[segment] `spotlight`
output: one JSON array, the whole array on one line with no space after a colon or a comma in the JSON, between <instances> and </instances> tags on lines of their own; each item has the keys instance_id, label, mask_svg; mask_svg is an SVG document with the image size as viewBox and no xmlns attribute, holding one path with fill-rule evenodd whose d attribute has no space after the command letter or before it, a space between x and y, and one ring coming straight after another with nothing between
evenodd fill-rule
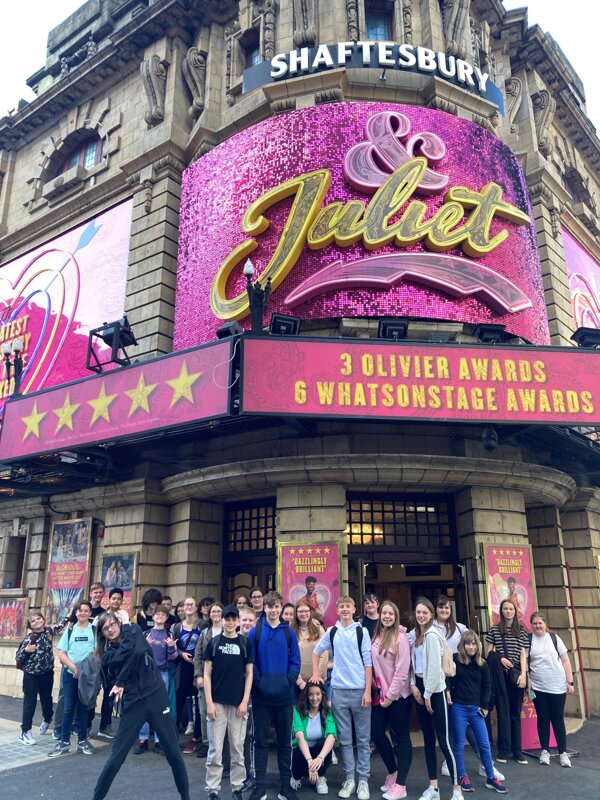
<instances>
[{"instance_id":1,"label":"spotlight","mask_svg":"<svg viewBox=\"0 0 600 800\"><path fill-rule=\"evenodd\" d=\"M7 380L10 386L11 378L11 373L14 373L14 389L12 394L16 397L20 395L20 391L21 377L23 372L24 364L22 355L23 347L23 343L21 339L15 339L11 346L10 342L7 342L2 345L2 354L3 354ZM13 354L13 357L11 361L11 349Z\"/></svg>"},{"instance_id":2,"label":"spotlight","mask_svg":"<svg viewBox=\"0 0 600 800\"><path fill-rule=\"evenodd\" d=\"M494 452L498 447L499 441L497 432L494 428L490 426L486 426L483 430L481 439L484 447L488 452Z\"/></svg>"},{"instance_id":3,"label":"spotlight","mask_svg":"<svg viewBox=\"0 0 600 800\"><path fill-rule=\"evenodd\" d=\"M600 330L588 327L580 327L571 335L571 340L575 342L578 347L589 349L596 349L600 344Z\"/></svg>"},{"instance_id":4,"label":"spotlight","mask_svg":"<svg viewBox=\"0 0 600 800\"><path fill-rule=\"evenodd\" d=\"M495 344L503 341L505 337L505 326L501 324L487 323L475 325L472 335L480 342L487 344Z\"/></svg>"},{"instance_id":5,"label":"spotlight","mask_svg":"<svg viewBox=\"0 0 600 800\"><path fill-rule=\"evenodd\" d=\"M299 333L301 321L299 317L274 313L271 317L269 332L272 335L287 336L297 336Z\"/></svg>"},{"instance_id":6,"label":"spotlight","mask_svg":"<svg viewBox=\"0 0 600 800\"><path fill-rule=\"evenodd\" d=\"M257 280L253 285L252 280L255 273L254 265L249 257L243 268L243 273L246 278L246 286L251 316L251 333L254 335L263 335L263 317L267 310L272 287L270 278L268 278L263 289Z\"/></svg>"},{"instance_id":7,"label":"spotlight","mask_svg":"<svg viewBox=\"0 0 600 800\"><path fill-rule=\"evenodd\" d=\"M233 321L235 322L225 323L216 331L216 335L218 339L221 339L229 337L234 337L243 334L243 330L237 321Z\"/></svg>"},{"instance_id":8,"label":"spotlight","mask_svg":"<svg viewBox=\"0 0 600 800\"><path fill-rule=\"evenodd\" d=\"M131 363L125 348L132 345L138 345L126 315L120 320L109 323L105 323L100 327L89 332L86 368L100 374L105 366L112 363L123 366ZM111 348L110 359L101 362L94 348L94 339L99 339ZM119 357L119 350L123 355Z\"/></svg>"},{"instance_id":9,"label":"spotlight","mask_svg":"<svg viewBox=\"0 0 600 800\"><path fill-rule=\"evenodd\" d=\"M383 318L379 320L377 338L380 339L399 341L407 338L408 324L408 320L396 318Z\"/></svg>"}]
</instances>

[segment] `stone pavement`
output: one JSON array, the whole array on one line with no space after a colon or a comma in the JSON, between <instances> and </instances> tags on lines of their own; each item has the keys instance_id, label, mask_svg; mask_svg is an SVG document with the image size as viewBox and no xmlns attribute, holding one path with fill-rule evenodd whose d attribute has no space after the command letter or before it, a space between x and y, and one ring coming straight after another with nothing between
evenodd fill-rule
<instances>
[{"instance_id":1,"label":"stone pavement","mask_svg":"<svg viewBox=\"0 0 600 800\"><path fill-rule=\"evenodd\" d=\"M0 800L88 800L91 796L95 782L109 751L109 745L93 740L100 750L93 756L74 754L50 760L46 754L52 745L51 736L36 737L36 745L28 747L18 742L21 701L0 695ZM568 750L581 752L573 760L573 770L561 769L555 758L549 767L542 767L533 758L527 767L511 763L497 766L505 773L510 796L522 800L600 800L600 716L586 722L582 729L568 736ZM139 756L129 755L108 796L109 800L174 800L178 797L168 765L163 757L150 752ZM416 746L408 783L408 800L418 800L427 783L422 748ZM205 800L204 781L204 759L185 755L185 759L192 788L192 800ZM383 782L385 771L380 758L376 755L372 758L371 794L373 800L380 800L381 794L378 788ZM466 755L467 767L476 790L475 799L482 794L491 799L494 795L487 795L484 779L478 776L476 763L469 750ZM279 786L275 776L276 763L273 751L270 755L268 790L269 800L275 800ZM342 778L341 767L329 769L330 800L335 800ZM440 778L440 800L449 800L452 791L448 778ZM299 793L300 800L313 800L315 794L311 788L303 788ZM222 800L231 800L230 788L225 780L221 794ZM34 734L40 722L38 710L35 721Z\"/></svg>"}]
</instances>

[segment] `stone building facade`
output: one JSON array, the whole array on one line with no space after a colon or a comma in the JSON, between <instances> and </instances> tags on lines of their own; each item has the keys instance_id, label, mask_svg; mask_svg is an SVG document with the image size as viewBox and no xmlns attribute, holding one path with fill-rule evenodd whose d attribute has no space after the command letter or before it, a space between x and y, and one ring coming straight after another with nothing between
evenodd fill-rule
<instances>
[{"instance_id":1,"label":"stone building facade","mask_svg":"<svg viewBox=\"0 0 600 800\"><path fill-rule=\"evenodd\" d=\"M575 327L564 237L568 236L599 265L598 221L600 142L586 114L584 88L553 37L528 24L525 10L506 12L499 0L305 0L90 0L49 34L46 63L29 81L38 97L0 121L0 255L4 265L124 201L132 201L124 308L139 343L134 356L141 361L172 352L175 331L182 173L230 138L265 120L328 104L370 102L428 108L473 123L511 148L525 174L534 220L551 345L568 346ZM594 432L549 426L499 425L497 448L487 448L482 424L320 419L300 421L277 417L226 419L188 431L115 442L86 477L30 461L0 483L0 575L4 598L28 596L31 609L43 606L51 525L62 518L93 517L103 522L103 537L95 537L89 579L100 578L102 557L125 550L137 553L136 602L148 586L157 586L178 599L186 594L231 597L255 584L275 585L275 541L338 541L343 551L342 580L357 597L369 587L394 597L406 611L418 591L452 590L460 617L483 630L489 625L481 548L484 543L532 547L538 603L573 654L577 688L568 711L575 716L600 711L600 489L596 488L599 458ZM429 49L477 66L499 90L504 106L438 74L356 66L354 62L244 89L245 75L279 54L320 45L384 40ZM448 528L450 543L431 550L385 548L352 539L351 503L378 504L385 498L433 509ZM340 317L312 321L311 335L375 337L378 319ZM456 320L412 319L409 337L420 341L439 334L469 343L473 328ZM4 693L19 693L13 643L0 644L0 687Z\"/></svg>"}]
</instances>

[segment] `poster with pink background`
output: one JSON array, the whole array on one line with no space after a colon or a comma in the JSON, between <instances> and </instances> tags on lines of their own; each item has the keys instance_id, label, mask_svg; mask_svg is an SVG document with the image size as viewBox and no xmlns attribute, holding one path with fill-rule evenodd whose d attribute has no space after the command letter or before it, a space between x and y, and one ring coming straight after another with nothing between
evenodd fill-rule
<instances>
[{"instance_id":1,"label":"poster with pink background","mask_svg":"<svg viewBox=\"0 0 600 800\"><path fill-rule=\"evenodd\" d=\"M562 233L563 245L565 254L574 322L576 328L584 326L600 329L600 265L579 243L564 227Z\"/></svg>"},{"instance_id":2,"label":"poster with pink background","mask_svg":"<svg viewBox=\"0 0 600 800\"><path fill-rule=\"evenodd\" d=\"M28 393L90 375L85 366L89 331L103 324L123 318L132 208L132 201L128 200L96 216L0 267L0 344L12 347L18 338L23 346L24 369L21 381L21 392ZM3 365L0 384L0 411L14 388L14 382L7 380L6 370Z\"/></svg>"},{"instance_id":3,"label":"poster with pink background","mask_svg":"<svg viewBox=\"0 0 600 800\"><path fill-rule=\"evenodd\" d=\"M336 601L340 593L341 567L340 556L340 547L337 543L314 541L306 541L287 544L277 543L278 589L283 598L283 602L296 604L302 599L307 598L314 615L327 627L332 625L337 621Z\"/></svg>"}]
</instances>

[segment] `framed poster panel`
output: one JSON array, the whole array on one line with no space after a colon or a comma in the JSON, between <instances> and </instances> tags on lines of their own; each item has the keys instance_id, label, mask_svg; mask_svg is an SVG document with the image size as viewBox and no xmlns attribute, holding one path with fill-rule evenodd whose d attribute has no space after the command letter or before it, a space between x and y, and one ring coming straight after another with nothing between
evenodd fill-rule
<instances>
[{"instance_id":1,"label":"framed poster panel","mask_svg":"<svg viewBox=\"0 0 600 800\"><path fill-rule=\"evenodd\" d=\"M50 542L50 551L48 573L48 588L45 606L46 621L48 625L56 624L66 616L78 602L87 597L86 592L88 584L91 553L92 517L55 521L52 527Z\"/></svg>"},{"instance_id":2,"label":"framed poster panel","mask_svg":"<svg viewBox=\"0 0 600 800\"><path fill-rule=\"evenodd\" d=\"M27 597L22 598L0 598L0 641L10 641L19 642L24 638L27 628L27 618L29 601Z\"/></svg>"},{"instance_id":3,"label":"framed poster panel","mask_svg":"<svg viewBox=\"0 0 600 800\"><path fill-rule=\"evenodd\" d=\"M277 584L284 603L289 602L296 605L300 599L307 599L312 611L312 615L327 627L333 625L337 619L335 603L340 593L341 573L341 549L339 543L306 540L301 542L285 543L277 542Z\"/></svg>"},{"instance_id":4,"label":"framed poster panel","mask_svg":"<svg viewBox=\"0 0 600 800\"><path fill-rule=\"evenodd\" d=\"M499 622L499 608L502 600L509 598L513 601L520 622L529 632L530 628L529 618L537 606L537 601L531 545L516 545L508 543L506 545L492 544L484 544L484 560L486 571L487 605L492 625Z\"/></svg>"},{"instance_id":5,"label":"framed poster panel","mask_svg":"<svg viewBox=\"0 0 600 800\"><path fill-rule=\"evenodd\" d=\"M104 583L106 592L102 604L104 608L108 607L108 599L113 589L117 588L123 590L123 602L122 607L131 618L133 607L133 595L135 587L137 562L137 551L127 553L114 553L103 555L100 580Z\"/></svg>"}]
</instances>

